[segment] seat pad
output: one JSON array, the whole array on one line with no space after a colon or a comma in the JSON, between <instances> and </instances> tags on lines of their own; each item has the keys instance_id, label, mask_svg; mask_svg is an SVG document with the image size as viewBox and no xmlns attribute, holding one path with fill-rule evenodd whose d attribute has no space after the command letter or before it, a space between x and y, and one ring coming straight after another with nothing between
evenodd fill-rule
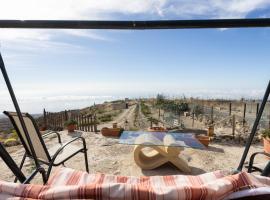
<instances>
[{"instance_id":1,"label":"seat pad","mask_svg":"<svg viewBox=\"0 0 270 200\"><path fill-rule=\"evenodd\" d=\"M66 146L58 155L55 161L54 160L54 164L58 165L59 164L60 164L66 159L73 155L75 153L82 150L83 148L82 146L69 144L69 145ZM53 156L59 148L61 148L62 145L60 144L55 144L53 147L48 149L49 153L52 159Z\"/></svg>"}]
</instances>

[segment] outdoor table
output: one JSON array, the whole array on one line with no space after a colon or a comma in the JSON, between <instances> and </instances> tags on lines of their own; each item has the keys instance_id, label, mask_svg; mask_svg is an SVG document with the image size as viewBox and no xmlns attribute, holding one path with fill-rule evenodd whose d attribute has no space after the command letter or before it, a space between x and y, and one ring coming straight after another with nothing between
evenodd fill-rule
<instances>
[{"instance_id":1,"label":"outdoor table","mask_svg":"<svg viewBox=\"0 0 270 200\"><path fill-rule=\"evenodd\" d=\"M119 143L124 144L131 145L135 145L134 150L134 160L137 165L143 169L154 169L168 162L172 163L175 166L182 171L186 173L192 172L186 160L181 157L181 152L185 148L206 149L196 138L194 134L190 133L185 133L155 132L133 131L124 131L119 139ZM144 151L146 147L149 151Z\"/></svg>"}]
</instances>

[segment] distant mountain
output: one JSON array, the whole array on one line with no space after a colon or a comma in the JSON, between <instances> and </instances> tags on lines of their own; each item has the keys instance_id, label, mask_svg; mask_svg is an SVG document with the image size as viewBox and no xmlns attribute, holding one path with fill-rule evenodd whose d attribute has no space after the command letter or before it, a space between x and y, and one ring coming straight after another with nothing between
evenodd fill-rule
<instances>
[{"instance_id":1,"label":"distant mountain","mask_svg":"<svg viewBox=\"0 0 270 200\"><path fill-rule=\"evenodd\" d=\"M6 115L2 114L0 114L0 131L4 131L9 129L12 128L13 128L13 127L10 121ZM38 118L42 116L42 114L31 114L34 118Z\"/></svg>"}]
</instances>

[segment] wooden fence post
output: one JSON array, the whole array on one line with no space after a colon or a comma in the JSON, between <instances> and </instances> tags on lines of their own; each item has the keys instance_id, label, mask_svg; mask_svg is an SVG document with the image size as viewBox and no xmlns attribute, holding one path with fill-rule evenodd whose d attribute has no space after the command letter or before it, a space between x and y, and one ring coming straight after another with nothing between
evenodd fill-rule
<instances>
[{"instance_id":1,"label":"wooden fence post","mask_svg":"<svg viewBox=\"0 0 270 200\"><path fill-rule=\"evenodd\" d=\"M96 115L94 115L94 131L97 132L98 130L97 131L97 126Z\"/></svg>"},{"instance_id":2,"label":"wooden fence post","mask_svg":"<svg viewBox=\"0 0 270 200\"><path fill-rule=\"evenodd\" d=\"M211 110L211 124L215 123L214 122L214 118L213 117L214 113L214 109L212 105Z\"/></svg>"},{"instance_id":3,"label":"wooden fence post","mask_svg":"<svg viewBox=\"0 0 270 200\"><path fill-rule=\"evenodd\" d=\"M79 130L82 130L81 115L78 115L78 120L79 118L78 122L79 120Z\"/></svg>"},{"instance_id":4,"label":"wooden fence post","mask_svg":"<svg viewBox=\"0 0 270 200\"><path fill-rule=\"evenodd\" d=\"M43 113L44 125L44 126L47 130L47 120L46 111L44 107Z\"/></svg>"},{"instance_id":5,"label":"wooden fence post","mask_svg":"<svg viewBox=\"0 0 270 200\"><path fill-rule=\"evenodd\" d=\"M87 119L87 126L88 128L87 127L89 133L90 131L90 116L88 114Z\"/></svg>"},{"instance_id":6,"label":"wooden fence post","mask_svg":"<svg viewBox=\"0 0 270 200\"><path fill-rule=\"evenodd\" d=\"M234 139L235 135L235 127L236 123L235 119L235 115L232 115L232 134Z\"/></svg>"},{"instance_id":7,"label":"wooden fence post","mask_svg":"<svg viewBox=\"0 0 270 200\"><path fill-rule=\"evenodd\" d=\"M194 127L194 115L195 115L193 111L192 113L192 127Z\"/></svg>"},{"instance_id":8,"label":"wooden fence post","mask_svg":"<svg viewBox=\"0 0 270 200\"><path fill-rule=\"evenodd\" d=\"M257 103L256 108L256 117L258 115L259 109L259 103Z\"/></svg>"},{"instance_id":9,"label":"wooden fence post","mask_svg":"<svg viewBox=\"0 0 270 200\"><path fill-rule=\"evenodd\" d=\"M67 121L68 119L68 114L66 109L64 112L64 120Z\"/></svg>"},{"instance_id":10,"label":"wooden fence post","mask_svg":"<svg viewBox=\"0 0 270 200\"><path fill-rule=\"evenodd\" d=\"M246 115L246 103L244 103L243 117L243 128L245 125L246 119L245 121Z\"/></svg>"},{"instance_id":11,"label":"wooden fence post","mask_svg":"<svg viewBox=\"0 0 270 200\"><path fill-rule=\"evenodd\" d=\"M230 101L229 106L229 116L231 116L232 104Z\"/></svg>"},{"instance_id":12,"label":"wooden fence post","mask_svg":"<svg viewBox=\"0 0 270 200\"><path fill-rule=\"evenodd\" d=\"M86 131L87 133L88 129L87 131L88 126L87 125L87 116L84 116L84 131Z\"/></svg>"},{"instance_id":13,"label":"wooden fence post","mask_svg":"<svg viewBox=\"0 0 270 200\"><path fill-rule=\"evenodd\" d=\"M90 121L91 126L90 127L92 133L93 131L93 116L91 114Z\"/></svg>"}]
</instances>

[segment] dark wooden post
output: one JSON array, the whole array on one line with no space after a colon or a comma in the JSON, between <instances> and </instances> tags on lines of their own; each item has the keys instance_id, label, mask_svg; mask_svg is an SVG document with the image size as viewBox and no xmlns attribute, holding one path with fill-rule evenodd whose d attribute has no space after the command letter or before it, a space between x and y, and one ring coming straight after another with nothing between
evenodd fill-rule
<instances>
[{"instance_id":1,"label":"dark wooden post","mask_svg":"<svg viewBox=\"0 0 270 200\"><path fill-rule=\"evenodd\" d=\"M90 119L90 127L92 133L93 131L93 116L91 114Z\"/></svg>"},{"instance_id":2,"label":"dark wooden post","mask_svg":"<svg viewBox=\"0 0 270 200\"><path fill-rule=\"evenodd\" d=\"M46 128L47 130L47 117L45 107L43 111L44 127Z\"/></svg>"},{"instance_id":3,"label":"dark wooden post","mask_svg":"<svg viewBox=\"0 0 270 200\"><path fill-rule=\"evenodd\" d=\"M194 127L194 119L195 115L193 111L192 113L192 127Z\"/></svg>"},{"instance_id":4,"label":"dark wooden post","mask_svg":"<svg viewBox=\"0 0 270 200\"><path fill-rule=\"evenodd\" d=\"M64 113L61 113L60 118L60 125L62 128L65 120L64 119Z\"/></svg>"},{"instance_id":5,"label":"dark wooden post","mask_svg":"<svg viewBox=\"0 0 270 200\"><path fill-rule=\"evenodd\" d=\"M97 134L98 129L97 131L97 126L96 115L94 115L94 130Z\"/></svg>"},{"instance_id":6,"label":"dark wooden post","mask_svg":"<svg viewBox=\"0 0 270 200\"><path fill-rule=\"evenodd\" d=\"M82 116L81 115L77 116L79 117L79 125L81 131L82 129Z\"/></svg>"},{"instance_id":7,"label":"dark wooden post","mask_svg":"<svg viewBox=\"0 0 270 200\"><path fill-rule=\"evenodd\" d=\"M60 114L56 113L56 127L60 126L59 125L59 115Z\"/></svg>"},{"instance_id":8,"label":"dark wooden post","mask_svg":"<svg viewBox=\"0 0 270 200\"><path fill-rule=\"evenodd\" d=\"M229 106L229 116L231 116L232 103L230 101Z\"/></svg>"},{"instance_id":9,"label":"dark wooden post","mask_svg":"<svg viewBox=\"0 0 270 200\"><path fill-rule=\"evenodd\" d=\"M68 114L66 109L64 112L64 120L67 121L68 119Z\"/></svg>"},{"instance_id":10,"label":"dark wooden post","mask_svg":"<svg viewBox=\"0 0 270 200\"><path fill-rule=\"evenodd\" d=\"M83 117L84 121L83 119L84 123L83 124L84 126L84 131L88 132L87 131L87 116L85 116Z\"/></svg>"},{"instance_id":11,"label":"dark wooden post","mask_svg":"<svg viewBox=\"0 0 270 200\"><path fill-rule=\"evenodd\" d=\"M214 109L212 105L211 110L211 124L215 123L214 122L214 118L213 117L214 113Z\"/></svg>"},{"instance_id":12,"label":"dark wooden post","mask_svg":"<svg viewBox=\"0 0 270 200\"><path fill-rule=\"evenodd\" d=\"M55 113L52 114L53 120L53 125L55 131L56 125L56 118Z\"/></svg>"},{"instance_id":13,"label":"dark wooden post","mask_svg":"<svg viewBox=\"0 0 270 200\"><path fill-rule=\"evenodd\" d=\"M235 119L235 115L232 115L232 134L234 139L235 135L235 126L236 124Z\"/></svg>"},{"instance_id":14,"label":"dark wooden post","mask_svg":"<svg viewBox=\"0 0 270 200\"><path fill-rule=\"evenodd\" d=\"M256 108L256 116L258 115L259 109L259 105L261 104L257 103Z\"/></svg>"},{"instance_id":15,"label":"dark wooden post","mask_svg":"<svg viewBox=\"0 0 270 200\"><path fill-rule=\"evenodd\" d=\"M244 127L246 120L245 121L246 113L246 103L244 103L243 117L243 127Z\"/></svg>"},{"instance_id":16,"label":"dark wooden post","mask_svg":"<svg viewBox=\"0 0 270 200\"><path fill-rule=\"evenodd\" d=\"M50 127L50 122L51 124L50 119L50 113L48 112L46 112L47 121L47 125L49 129Z\"/></svg>"},{"instance_id":17,"label":"dark wooden post","mask_svg":"<svg viewBox=\"0 0 270 200\"><path fill-rule=\"evenodd\" d=\"M90 132L90 116L88 114L87 119L87 131Z\"/></svg>"}]
</instances>

